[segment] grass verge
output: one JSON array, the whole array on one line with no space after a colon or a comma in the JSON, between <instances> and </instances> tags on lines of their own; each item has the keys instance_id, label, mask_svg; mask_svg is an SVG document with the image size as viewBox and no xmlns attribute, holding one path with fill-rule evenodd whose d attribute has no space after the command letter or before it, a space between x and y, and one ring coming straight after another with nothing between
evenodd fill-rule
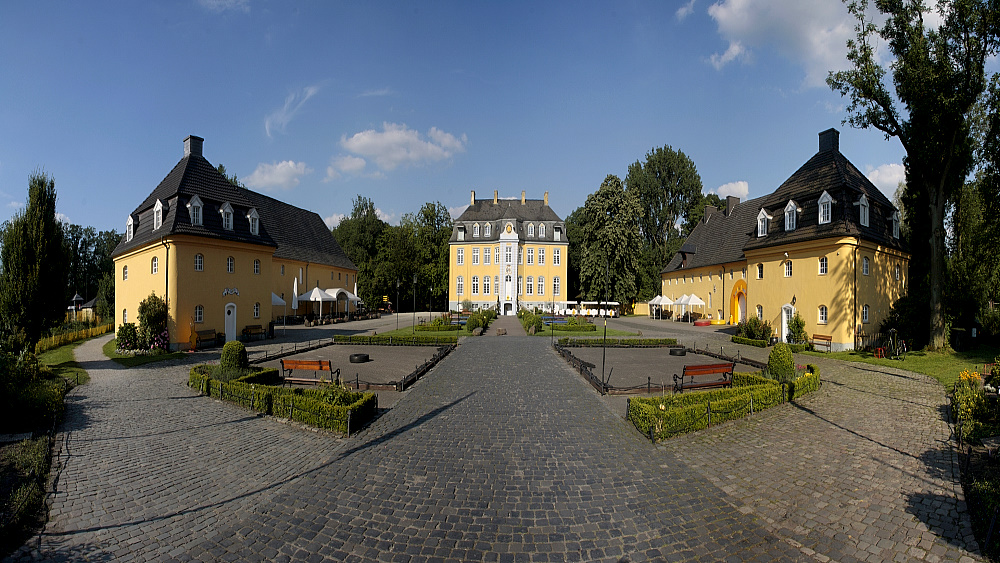
<instances>
[{"instance_id":1,"label":"grass verge","mask_svg":"<svg viewBox=\"0 0 1000 563\"><path fill-rule=\"evenodd\" d=\"M962 370L976 371L981 372L984 363L990 363L1000 352L1000 347L985 346L974 350L959 352L951 350L937 352L919 351L906 353L905 360L898 360L875 358L871 352L851 351L829 353L819 352L802 352L802 354L870 364L903 369L927 375L939 381L949 393Z\"/></svg>"},{"instance_id":2,"label":"grass verge","mask_svg":"<svg viewBox=\"0 0 1000 563\"><path fill-rule=\"evenodd\" d=\"M556 330L554 333L556 338L564 337L581 338L604 338L604 328L601 324L596 331L576 331ZM616 337L639 336L639 333L636 332L607 328L607 337ZM536 332L535 336L552 336L553 332L547 324L541 331Z\"/></svg>"},{"instance_id":3,"label":"grass verge","mask_svg":"<svg viewBox=\"0 0 1000 563\"><path fill-rule=\"evenodd\" d=\"M116 340L112 339L104 345L102 349L105 356L119 364L126 367L134 367L150 363L173 359L184 358L186 353L182 352L163 353L151 356L133 356L135 357L124 356L116 352Z\"/></svg>"}]
</instances>

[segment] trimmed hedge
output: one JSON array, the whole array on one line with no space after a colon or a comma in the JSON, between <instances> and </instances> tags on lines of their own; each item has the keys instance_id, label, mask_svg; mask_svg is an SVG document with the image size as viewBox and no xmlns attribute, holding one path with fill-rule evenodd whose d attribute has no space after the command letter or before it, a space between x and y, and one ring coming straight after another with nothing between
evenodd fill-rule
<instances>
[{"instance_id":1,"label":"trimmed hedge","mask_svg":"<svg viewBox=\"0 0 1000 563\"><path fill-rule=\"evenodd\" d=\"M782 384L758 374L737 372L733 374L733 387L693 393L668 395L659 397L634 397L629 399L627 416L640 432L656 440L660 440L684 433L704 429L710 425L742 418L750 414L751 400L755 412L798 398L819 388L820 378L818 366L808 365L814 372L805 374L788 384Z\"/></svg>"},{"instance_id":2,"label":"trimmed hedge","mask_svg":"<svg viewBox=\"0 0 1000 563\"><path fill-rule=\"evenodd\" d=\"M788 344L790 351L794 353L799 353L804 351L813 349L812 345L807 343L801 343L799 344Z\"/></svg>"},{"instance_id":3,"label":"trimmed hedge","mask_svg":"<svg viewBox=\"0 0 1000 563\"><path fill-rule=\"evenodd\" d=\"M358 429L374 417L377 410L377 395L367 392L355 392L350 390L285 388L263 383L281 380L277 369L269 368L230 382L222 382L212 379L204 374L210 366L198 365L190 369L189 386L206 395L227 401L262 414L292 419L302 423L347 434ZM327 399L330 394L336 394L333 405Z\"/></svg>"},{"instance_id":4,"label":"trimmed hedge","mask_svg":"<svg viewBox=\"0 0 1000 563\"><path fill-rule=\"evenodd\" d=\"M677 341L673 338L609 338L607 339L593 338L582 339L563 337L558 340L559 345L571 347L599 347L605 345L613 347L619 347L642 346L648 347L657 346L677 346Z\"/></svg>"},{"instance_id":5,"label":"trimmed hedge","mask_svg":"<svg viewBox=\"0 0 1000 563\"><path fill-rule=\"evenodd\" d=\"M465 327L461 325L438 325L431 324L425 325L416 326L414 330L419 331L432 332L436 331L440 332L445 331L457 331L461 330Z\"/></svg>"},{"instance_id":6,"label":"trimmed hedge","mask_svg":"<svg viewBox=\"0 0 1000 563\"><path fill-rule=\"evenodd\" d=\"M413 335L415 336L384 336L380 335L372 336L350 335L335 335L332 341L336 343L355 344L390 345L435 345L453 344L457 343L458 337L449 335L441 336Z\"/></svg>"},{"instance_id":7,"label":"trimmed hedge","mask_svg":"<svg viewBox=\"0 0 1000 563\"><path fill-rule=\"evenodd\" d=\"M748 345L757 347L761 348L765 348L769 345L768 341L764 340L758 340L740 337L738 336L733 336L730 340L734 343Z\"/></svg>"},{"instance_id":8,"label":"trimmed hedge","mask_svg":"<svg viewBox=\"0 0 1000 563\"><path fill-rule=\"evenodd\" d=\"M588 324L571 324L551 323L549 326L551 330L555 331L578 332L594 332L598 329L596 325Z\"/></svg>"},{"instance_id":9,"label":"trimmed hedge","mask_svg":"<svg viewBox=\"0 0 1000 563\"><path fill-rule=\"evenodd\" d=\"M78 331L65 333L43 338L39 340L35 347L35 354L39 355L49 350L74 342L96 336L102 335L114 329L114 324L108 324Z\"/></svg>"}]
</instances>

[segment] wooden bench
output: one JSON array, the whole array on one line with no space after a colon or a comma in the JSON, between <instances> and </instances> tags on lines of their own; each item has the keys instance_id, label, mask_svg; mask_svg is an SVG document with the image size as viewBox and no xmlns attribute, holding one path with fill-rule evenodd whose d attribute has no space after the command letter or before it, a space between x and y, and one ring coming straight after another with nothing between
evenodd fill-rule
<instances>
[{"instance_id":1,"label":"wooden bench","mask_svg":"<svg viewBox=\"0 0 1000 563\"><path fill-rule=\"evenodd\" d=\"M192 346L195 350L200 347L205 343L211 342L213 345L218 343L218 335L214 329L210 329L208 330L200 330L195 332L192 336Z\"/></svg>"},{"instance_id":2,"label":"wooden bench","mask_svg":"<svg viewBox=\"0 0 1000 563\"><path fill-rule=\"evenodd\" d=\"M255 336L260 336L262 340L266 335L264 328L259 324L255 325L248 325L243 329L242 334L247 340L251 340Z\"/></svg>"},{"instance_id":3,"label":"wooden bench","mask_svg":"<svg viewBox=\"0 0 1000 563\"><path fill-rule=\"evenodd\" d=\"M681 375L674 374L674 391L679 393L686 389L704 389L720 387L728 387L732 385L732 375L735 367L735 363L721 363L717 364L685 365ZM722 375L723 379L713 381L701 382L695 383L694 376L704 376L706 375ZM690 378L690 382L685 384L685 378Z\"/></svg>"},{"instance_id":4,"label":"wooden bench","mask_svg":"<svg viewBox=\"0 0 1000 563\"><path fill-rule=\"evenodd\" d=\"M330 360L296 360L280 359L282 371L282 380L284 384L311 384L330 383L333 379L333 372ZM314 371L314 378L308 378L290 377L290 374L295 370ZM316 376L320 371L325 371L329 378L325 379L322 375ZM338 378L340 373L339 367L336 371Z\"/></svg>"},{"instance_id":5,"label":"wooden bench","mask_svg":"<svg viewBox=\"0 0 1000 563\"><path fill-rule=\"evenodd\" d=\"M821 343L827 347L827 352L832 352L832 336L828 335L816 334L812 334L812 344L814 348Z\"/></svg>"}]
</instances>

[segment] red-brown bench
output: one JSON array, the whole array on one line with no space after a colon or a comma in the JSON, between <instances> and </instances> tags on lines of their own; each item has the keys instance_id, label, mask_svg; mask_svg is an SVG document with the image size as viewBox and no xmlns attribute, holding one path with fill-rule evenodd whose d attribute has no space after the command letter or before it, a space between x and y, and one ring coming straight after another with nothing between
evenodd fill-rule
<instances>
[{"instance_id":1,"label":"red-brown bench","mask_svg":"<svg viewBox=\"0 0 1000 563\"><path fill-rule=\"evenodd\" d=\"M296 360L280 359L282 370L282 382L285 384L327 384L333 381L333 372L330 360ZM290 375L294 370L314 371L314 378L291 377ZM328 377L324 378L324 374L319 372L324 372ZM339 376L339 368L336 372Z\"/></svg>"},{"instance_id":2,"label":"red-brown bench","mask_svg":"<svg viewBox=\"0 0 1000 563\"><path fill-rule=\"evenodd\" d=\"M685 365L681 375L674 374L674 391L679 393L686 389L703 389L727 387L732 386L732 377L735 366L735 363L719 363L717 364ZM711 375L721 375L722 379L707 381L703 381L695 382L694 378L697 376L708 376ZM685 378L689 378L689 382L685 383Z\"/></svg>"},{"instance_id":3,"label":"red-brown bench","mask_svg":"<svg viewBox=\"0 0 1000 563\"><path fill-rule=\"evenodd\" d=\"M819 345L825 345L827 348L827 352L832 352L832 336L828 335L816 334L812 334L812 344L815 349Z\"/></svg>"}]
</instances>

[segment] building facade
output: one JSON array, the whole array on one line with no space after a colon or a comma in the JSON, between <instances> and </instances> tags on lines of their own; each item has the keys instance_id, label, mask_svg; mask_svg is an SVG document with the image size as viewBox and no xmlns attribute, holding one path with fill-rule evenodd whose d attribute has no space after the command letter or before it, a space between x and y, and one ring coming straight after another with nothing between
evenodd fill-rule
<instances>
[{"instance_id":1,"label":"building facade","mask_svg":"<svg viewBox=\"0 0 1000 563\"><path fill-rule=\"evenodd\" d=\"M183 158L126 220L126 234L114 251L116 324L138 323L138 304L152 293L166 300L171 349L188 347L196 331L211 330L226 334L226 340L236 339L247 325L266 325L277 315L307 314L315 304L302 302L297 310L291 308L294 288L301 294L312 288L355 288L357 269L342 250L321 218L314 213L234 185L202 156L203 139L191 135L185 139ZM342 303L326 304L326 309L347 310L347 296ZM278 300L283 300L287 305L271 305Z\"/></svg>"},{"instance_id":2,"label":"building facade","mask_svg":"<svg viewBox=\"0 0 1000 563\"><path fill-rule=\"evenodd\" d=\"M519 308L565 309L568 245L564 221L549 207L547 191L542 200L528 200L522 190L521 199L500 199L497 191L492 199L477 200L473 190L469 206L455 222L450 244L449 288L449 309L462 310L471 304L472 309L497 308L500 314L513 315Z\"/></svg>"},{"instance_id":3,"label":"building facade","mask_svg":"<svg viewBox=\"0 0 1000 563\"><path fill-rule=\"evenodd\" d=\"M807 333L832 335L834 350L854 349L865 335L874 334L894 303L906 293L909 255L900 238L900 214L890 201L839 151L839 132L833 129L819 133L819 151L776 190L767 196L743 202L734 197L727 198L726 209L707 208L703 219L661 273L662 295L675 300L685 295L697 295L706 305L690 308L712 318L734 324L751 315L769 321L777 338L788 340L788 324L797 312L804 319Z\"/></svg>"}]
</instances>

